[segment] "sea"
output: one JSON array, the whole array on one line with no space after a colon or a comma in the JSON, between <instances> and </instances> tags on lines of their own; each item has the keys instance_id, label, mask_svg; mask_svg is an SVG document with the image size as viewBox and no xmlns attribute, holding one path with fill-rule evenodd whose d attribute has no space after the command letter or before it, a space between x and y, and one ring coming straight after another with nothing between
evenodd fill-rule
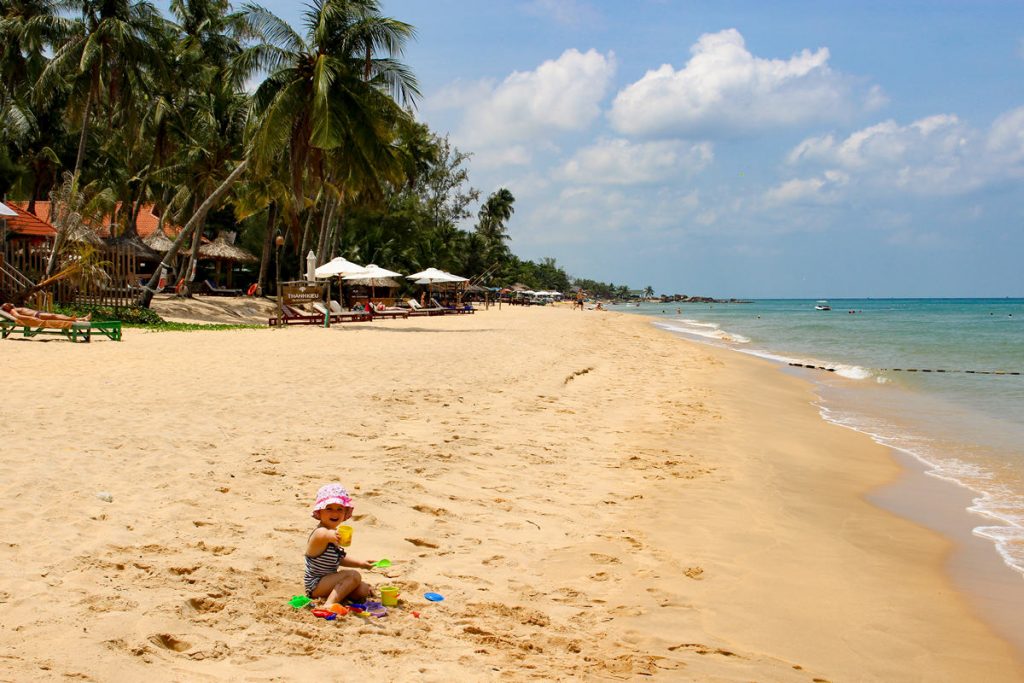
<instances>
[{"instance_id":1,"label":"sea","mask_svg":"<svg viewBox=\"0 0 1024 683\"><path fill-rule=\"evenodd\" d=\"M971 493L965 515L973 519L973 535L987 539L1007 567L1024 577L1024 298L985 299L833 299L827 302L832 310L816 310L817 300L755 300L748 303L651 303L612 306L608 309L653 316L656 326L683 337L767 359L814 383L822 418L870 436L878 442L916 459L928 475L952 482Z\"/></svg>"}]
</instances>

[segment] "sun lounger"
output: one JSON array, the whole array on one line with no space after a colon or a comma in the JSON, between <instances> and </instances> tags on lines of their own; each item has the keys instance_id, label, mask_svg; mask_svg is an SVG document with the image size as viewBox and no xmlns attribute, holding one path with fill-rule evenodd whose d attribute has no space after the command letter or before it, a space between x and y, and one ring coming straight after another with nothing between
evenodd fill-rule
<instances>
[{"instance_id":1,"label":"sun lounger","mask_svg":"<svg viewBox=\"0 0 1024 683\"><path fill-rule=\"evenodd\" d=\"M224 288L217 285L207 278L203 284L205 285L206 293L216 296L240 296L244 293L242 289Z\"/></svg>"},{"instance_id":2,"label":"sun lounger","mask_svg":"<svg viewBox=\"0 0 1024 683\"><path fill-rule=\"evenodd\" d=\"M410 308L409 315L412 316L424 316L445 315L445 309L442 307L423 308L415 299L408 299L407 302Z\"/></svg>"},{"instance_id":3,"label":"sun lounger","mask_svg":"<svg viewBox=\"0 0 1024 683\"><path fill-rule=\"evenodd\" d=\"M268 326L299 325L323 325L324 321L324 316L320 313L310 314L294 308L287 304L282 305L282 316L268 319Z\"/></svg>"},{"instance_id":4,"label":"sun lounger","mask_svg":"<svg viewBox=\"0 0 1024 683\"><path fill-rule=\"evenodd\" d=\"M284 317L278 318L268 318L268 326L299 325L324 325L325 312L307 313L285 304L282 308ZM350 312L352 313L331 314L330 322L360 322L372 320L369 314L362 312Z\"/></svg>"},{"instance_id":5,"label":"sun lounger","mask_svg":"<svg viewBox=\"0 0 1024 683\"><path fill-rule=\"evenodd\" d=\"M356 311L346 312L338 306L338 311L332 310L329 314L331 323L355 322L363 322L372 320L372 316L365 312ZM322 315L328 315L328 309L320 302L314 302L313 307ZM321 323L323 319L321 316Z\"/></svg>"},{"instance_id":6,"label":"sun lounger","mask_svg":"<svg viewBox=\"0 0 1024 683\"><path fill-rule=\"evenodd\" d=\"M25 338L35 337L39 335L58 335L63 336L73 342L91 342L93 331L102 334L114 341L121 341L122 337L121 321L76 321L43 319L31 317L13 315L4 310L0 309L0 338L6 339L12 335L20 333Z\"/></svg>"},{"instance_id":7,"label":"sun lounger","mask_svg":"<svg viewBox=\"0 0 1024 683\"><path fill-rule=\"evenodd\" d=\"M371 306L371 310L370 312L373 318L389 319L402 318L408 318L411 310L403 308L375 307Z\"/></svg>"}]
</instances>

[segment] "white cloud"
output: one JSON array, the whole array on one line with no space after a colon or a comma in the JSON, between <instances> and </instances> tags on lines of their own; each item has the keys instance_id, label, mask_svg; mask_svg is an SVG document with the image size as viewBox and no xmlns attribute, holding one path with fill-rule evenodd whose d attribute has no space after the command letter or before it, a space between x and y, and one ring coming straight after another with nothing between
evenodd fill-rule
<instances>
[{"instance_id":1,"label":"white cloud","mask_svg":"<svg viewBox=\"0 0 1024 683\"><path fill-rule=\"evenodd\" d=\"M986 143L986 147L990 154L1007 164L1018 164L1024 161L1024 106L1002 114L996 119L990 129Z\"/></svg>"},{"instance_id":2,"label":"white cloud","mask_svg":"<svg viewBox=\"0 0 1024 683\"><path fill-rule=\"evenodd\" d=\"M1007 158L997 163L993 149L986 150L982 136L954 115L943 114L926 117L904 126L889 120L852 133L846 139L838 140L832 135L809 138L798 144L787 157L790 164L819 164L841 170L855 177L860 184L888 190L905 191L924 195L959 193L971 191L990 181L999 173L1009 171L1007 159L1015 162L1024 160L1024 109L1003 116L994 124L988 137L988 147L996 147ZM1015 140L1017 152L1010 151Z\"/></svg>"},{"instance_id":3,"label":"white cloud","mask_svg":"<svg viewBox=\"0 0 1024 683\"><path fill-rule=\"evenodd\" d=\"M480 82L446 89L446 97L457 107L464 107L464 115L456 137L470 148L477 150L487 147L504 147L514 143L537 139L549 139L556 134L586 129L600 114L600 103L607 91L616 67L614 54L603 55L592 49L584 53L569 48L558 59L546 61L532 71L514 72L499 84Z\"/></svg>"},{"instance_id":4,"label":"white cloud","mask_svg":"<svg viewBox=\"0 0 1024 683\"><path fill-rule=\"evenodd\" d=\"M833 170L829 170L819 177L788 180L766 191L762 197L763 203L767 206L777 206L797 203L810 204L821 204L834 202L840 197L839 189L846 185L850 177L845 173Z\"/></svg>"},{"instance_id":5,"label":"white cloud","mask_svg":"<svg viewBox=\"0 0 1024 683\"><path fill-rule=\"evenodd\" d=\"M881 106L886 99L877 86L871 89L861 104L856 103L851 79L835 72L828 65L829 49L805 50L787 60L759 58L748 52L741 34L734 28L702 35L691 48L691 59L678 71L668 64L648 72L639 80L620 91L615 99L609 116L614 127L622 133L637 135L664 135L714 132L735 133L816 121L843 120L855 109Z\"/></svg>"},{"instance_id":6,"label":"white cloud","mask_svg":"<svg viewBox=\"0 0 1024 683\"><path fill-rule=\"evenodd\" d=\"M677 140L635 143L622 139L602 139L593 145L580 150L555 173L558 178L576 183L611 185L629 185L659 182L682 173L694 173L706 167L714 157L711 143L689 143Z\"/></svg>"}]
</instances>

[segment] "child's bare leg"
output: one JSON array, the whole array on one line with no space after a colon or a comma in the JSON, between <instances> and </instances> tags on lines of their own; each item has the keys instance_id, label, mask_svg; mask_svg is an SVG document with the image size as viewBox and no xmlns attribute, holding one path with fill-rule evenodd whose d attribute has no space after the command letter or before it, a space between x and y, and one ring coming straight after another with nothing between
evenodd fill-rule
<instances>
[{"instance_id":1,"label":"child's bare leg","mask_svg":"<svg viewBox=\"0 0 1024 683\"><path fill-rule=\"evenodd\" d=\"M360 574L353 570L343 570L336 573L330 574L322 578L312 593L312 598L325 598L325 604L329 605L334 603L338 603L346 597L357 592L363 585Z\"/></svg>"},{"instance_id":2,"label":"child's bare leg","mask_svg":"<svg viewBox=\"0 0 1024 683\"><path fill-rule=\"evenodd\" d=\"M372 587L368 584L361 581L357 587L352 592L349 597L358 600L364 600L373 594Z\"/></svg>"}]
</instances>

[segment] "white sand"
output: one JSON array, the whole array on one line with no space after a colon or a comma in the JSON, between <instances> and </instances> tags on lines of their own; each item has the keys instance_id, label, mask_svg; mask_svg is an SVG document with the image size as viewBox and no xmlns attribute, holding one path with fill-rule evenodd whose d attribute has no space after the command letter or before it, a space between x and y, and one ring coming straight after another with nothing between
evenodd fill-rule
<instances>
[{"instance_id":1,"label":"white sand","mask_svg":"<svg viewBox=\"0 0 1024 683\"><path fill-rule=\"evenodd\" d=\"M1007 681L1024 679L1013 650L973 616L940 570L948 545L941 537L863 502L862 494L898 473L887 452L861 436L819 420L808 387L760 361L678 341L633 315L508 307L476 314L315 328L174 333L126 330L123 343L3 340L0 351L8 395L1 413L7 428L0 485L0 680L407 680L633 679L741 681ZM372 584L394 583L403 590L403 604L384 620L323 622L285 603L302 589L302 550L314 523L308 511L319 484L341 480L356 496L354 557L393 559L393 568L364 574ZM202 313L206 320L262 319L269 303L251 313ZM447 596L436 605L421 598L428 589Z\"/></svg>"}]
</instances>

